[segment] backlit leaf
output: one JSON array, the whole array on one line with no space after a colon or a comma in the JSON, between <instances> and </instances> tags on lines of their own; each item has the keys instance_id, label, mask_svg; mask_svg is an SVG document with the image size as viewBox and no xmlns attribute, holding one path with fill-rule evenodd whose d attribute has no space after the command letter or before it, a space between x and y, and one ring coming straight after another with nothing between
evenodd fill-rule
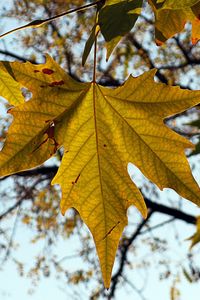
<instances>
[{"instance_id":1,"label":"backlit leaf","mask_svg":"<svg viewBox=\"0 0 200 300\"><path fill-rule=\"evenodd\" d=\"M197 216L196 227L196 231L194 235L193 235L189 238L186 240L191 240L191 243L190 248L191 248L200 242L200 215L198 218Z\"/></svg>"},{"instance_id":2,"label":"backlit leaf","mask_svg":"<svg viewBox=\"0 0 200 300\"><path fill-rule=\"evenodd\" d=\"M200 154L200 124L200 119L197 119L197 120L190 122L188 125L195 127L198 129L199 129L198 133L199 131L199 133L198 137L199 141L197 142L196 147L192 152L190 155L190 156Z\"/></svg>"},{"instance_id":3,"label":"backlit leaf","mask_svg":"<svg viewBox=\"0 0 200 300\"><path fill-rule=\"evenodd\" d=\"M159 44L164 42L171 37L180 32L184 29L186 22L192 22L192 42L195 43L200 39L200 22L199 18L200 12L200 1L194 1L190 0L186 1L177 1L171 0L160 3L156 2L156 0L148 0L148 1L152 8L155 15L155 32L157 43ZM178 3L181 2L182 4Z\"/></svg>"},{"instance_id":4,"label":"backlit leaf","mask_svg":"<svg viewBox=\"0 0 200 300\"><path fill-rule=\"evenodd\" d=\"M175 9L179 9L191 7L192 6L199 2L199 0L166 0L161 2L163 2L163 8ZM158 1L157 2L158 4Z\"/></svg>"},{"instance_id":5,"label":"backlit leaf","mask_svg":"<svg viewBox=\"0 0 200 300\"><path fill-rule=\"evenodd\" d=\"M63 215L68 208L73 207L79 212L81 217L90 229L94 239L100 261L105 287L109 287L111 274L118 243L123 230L127 223L127 210L130 205L134 204L145 218L147 211L142 195L127 173L127 166L129 162L135 164L143 173L147 177L161 189L168 187L172 188L182 196L200 206L200 189L192 176L191 171L184 152L185 148L193 148L193 144L170 129L163 123L163 119L199 103L200 92L183 90L154 82L155 71L150 71L137 78L130 77L120 88L112 89L103 87L94 82L85 84L74 81L48 56L46 64L38 65L27 63L9 63L10 70L16 80L31 91L33 98L11 110L14 120L9 130L6 142L0 156L0 176L6 175L37 166L54 154L59 147L64 146L64 153L60 167L52 183L60 185L62 190L61 210Z\"/></svg>"},{"instance_id":6,"label":"backlit leaf","mask_svg":"<svg viewBox=\"0 0 200 300\"><path fill-rule=\"evenodd\" d=\"M85 45L83 54L82 59L82 65L84 66L89 54L90 54L90 52L95 41L96 36L97 37L99 30L99 26L97 25L96 24L93 28L91 33Z\"/></svg>"},{"instance_id":7,"label":"backlit leaf","mask_svg":"<svg viewBox=\"0 0 200 300\"><path fill-rule=\"evenodd\" d=\"M140 14L143 0L133 0L129 1L121 0L107 0L105 4L99 12L98 19L98 23L100 27L101 32L106 42L107 54L107 59L109 58L113 50L120 40L126 34L132 29Z\"/></svg>"}]
</instances>

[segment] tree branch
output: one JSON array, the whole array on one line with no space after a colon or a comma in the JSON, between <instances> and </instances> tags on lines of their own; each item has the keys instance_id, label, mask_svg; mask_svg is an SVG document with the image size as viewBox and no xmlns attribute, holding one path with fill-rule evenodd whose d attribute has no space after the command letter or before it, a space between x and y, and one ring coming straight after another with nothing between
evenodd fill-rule
<instances>
[{"instance_id":1,"label":"tree branch","mask_svg":"<svg viewBox=\"0 0 200 300\"><path fill-rule=\"evenodd\" d=\"M196 217L192 215L190 215L179 210L174 208L171 208L167 206L154 202L149 199L145 197L146 198L144 198L148 208L150 208L152 211L161 213L169 215L179 220L185 221L186 222L190 224L196 224Z\"/></svg>"},{"instance_id":2,"label":"tree branch","mask_svg":"<svg viewBox=\"0 0 200 300\"><path fill-rule=\"evenodd\" d=\"M11 175L10 175L0 178L0 181L2 181L6 179L11 176L25 177L29 177L41 175L47 175L47 178L51 178L50 179L54 177L58 169L58 167L56 166L45 166L41 167L25 171L21 172Z\"/></svg>"},{"instance_id":3,"label":"tree branch","mask_svg":"<svg viewBox=\"0 0 200 300\"><path fill-rule=\"evenodd\" d=\"M133 242L137 237L139 234L141 230L146 224L150 218L153 212L154 211L150 211L146 219L143 219L141 223L138 226L136 230L130 238L124 240L122 245L120 246L121 250L121 254L120 265L117 272L115 274L112 278L112 281L110 290L109 294L107 298L111 300L114 296L119 279L123 272L125 265L127 261L127 255L129 248Z\"/></svg>"},{"instance_id":4,"label":"tree branch","mask_svg":"<svg viewBox=\"0 0 200 300\"><path fill-rule=\"evenodd\" d=\"M169 215L175 218L173 220L178 219L184 221L191 224L196 224L196 217L193 216L185 213L173 208L170 208L166 206L153 202L145 197L145 201L147 205L147 206L150 210L147 219L143 220L139 225L136 230L131 237L125 240L121 246L121 254L120 265L118 269L118 270L112 278L112 283L109 294L107 298L109 299L113 299L117 286L119 279L122 275L125 266L127 262L127 254L130 246L140 234L142 229L148 221L152 214L153 213L157 212Z\"/></svg>"},{"instance_id":5,"label":"tree branch","mask_svg":"<svg viewBox=\"0 0 200 300\"><path fill-rule=\"evenodd\" d=\"M156 67L147 50L143 48L141 44L134 38L132 34L129 34L128 37L127 37L130 42L134 45L137 50L142 50L145 56L148 61L150 69L156 68ZM168 79L157 69L156 75L159 80L163 83L168 84Z\"/></svg>"},{"instance_id":6,"label":"tree branch","mask_svg":"<svg viewBox=\"0 0 200 300\"><path fill-rule=\"evenodd\" d=\"M0 54L11 57L13 58L21 61L24 62L28 61L34 64L36 64L36 61L35 60L31 60L27 58L27 59L15 53L5 50L0 50Z\"/></svg>"},{"instance_id":7,"label":"tree branch","mask_svg":"<svg viewBox=\"0 0 200 300\"><path fill-rule=\"evenodd\" d=\"M171 216L179 220L181 220L186 222L190 224L196 224L196 217L192 215L186 213L174 208L171 208L165 205L159 204L155 202L152 201L146 197L144 197L147 207L155 212L157 212ZM46 175L47 179L51 180L55 175L57 173L58 167L56 166L44 166L42 167L41 167L25 171L17 173L17 174L11 176L17 176L25 177L42 175ZM2 181L10 176L6 176L1 178L0 181Z\"/></svg>"},{"instance_id":8,"label":"tree branch","mask_svg":"<svg viewBox=\"0 0 200 300\"><path fill-rule=\"evenodd\" d=\"M16 203L9 208L3 213L0 215L0 221L10 213L17 208L20 207L20 206L25 199L24 198L22 199L18 200L20 201L16 201Z\"/></svg>"}]
</instances>

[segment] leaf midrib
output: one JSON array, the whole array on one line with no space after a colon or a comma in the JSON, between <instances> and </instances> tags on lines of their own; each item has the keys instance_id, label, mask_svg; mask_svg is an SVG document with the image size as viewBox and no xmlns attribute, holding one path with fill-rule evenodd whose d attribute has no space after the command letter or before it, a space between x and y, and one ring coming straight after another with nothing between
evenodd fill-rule
<instances>
[{"instance_id":1,"label":"leaf midrib","mask_svg":"<svg viewBox=\"0 0 200 300\"><path fill-rule=\"evenodd\" d=\"M95 88L99 86L95 83L92 83L93 87L93 106L94 120L94 124L96 140L96 148L98 165L99 177L99 181L101 190L102 200L103 212L104 210L103 215L106 216L105 202L103 194L102 183L102 176L100 164L99 150L98 131L97 119L96 112L96 92L95 94L96 89ZM105 242L105 256L104 258L106 269L109 264L108 257L108 248L109 250L108 241L106 237L103 241ZM105 223L104 230L105 228L104 234L106 235L107 222L107 218L105 216L104 221L104 225ZM106 281L108 280L107 275L107 271L106 274Z\"/></svg>"}]
</instances>

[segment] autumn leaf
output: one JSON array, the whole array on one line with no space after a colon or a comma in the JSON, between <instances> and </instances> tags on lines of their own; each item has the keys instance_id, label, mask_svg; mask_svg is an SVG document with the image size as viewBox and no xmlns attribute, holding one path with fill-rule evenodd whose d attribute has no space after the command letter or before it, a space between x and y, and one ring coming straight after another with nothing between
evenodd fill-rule
<instances>
[{"instance_id":1,"label":"autumn leaf","mask_svg":"<svg viewBox=\"0 0 200 300\"><path fill-rule=\"evenodd\" d=\"M191 242L190 249L200 242L200 216L198 216L196 220L196 231L192 236L187 239L187 240L191 240Z\"/></svg>"},{"instance_id":2,"label":"autumn leaf","mask_svg":"<svg viewBox=\"0 0 200 300\"><path fill-rule=\"evenodd\" d=\"M93 45L98 31L99 33L99 28L106 42L107 56L107 60L108 60L113 50L124 35L131 31L141 13L143 5L143 0L132 0L128 1L124 0L106 0L104 4L100 2L97 7L97 24L94 25L85 46L82 63L84 65ZM160 44L164 42L171 37L183 30L186 22L192 22L192 42L195 43L200 39L200 22L199 18L200 14L200 0L148 0L148 1L152 8L155 16L155 34L157 43Z\"/></svg>"},{"instance_id":3,"label":"autumn leaf","mask_svg":"<svg viewBox=\"0 0 200 300\"><path fill-rule=\"evenodd\" d=\"M162 43L176 34L181 32L184 28L186 22L192 22L192 42L195 43L200 39L200 22L199 18L200 10L200 1L198 0L197 1L193 0L177 1L174 0L164 1L148 0L148 1L152 8L155 16L155 32L156 40L158 44Z\"/></svg>"},{"instance_id":4,"label":"autumn leaf","mask_svg":"<svg viewBox=\"0 0 200 300\"><path fill-rule=\"evenodd\" d=\"M191 7L192 6L199 2L199 0L160 0L162 1L157 1L157 3L163 3L163 8L175 9L179 9Z\"/></svg>"},{"instance_id":5,"label":"autumn leaf","mask_svg":"<svg viewBox=\"0 0 200 300\"><path fill-rule=\"evenodd\" d=\"M200 206L200 189L192 176L190 168L184 153L185 148L194 148L193 144L170 129L163 123L163 119L199 103L200 91L189 91L154 82L155 71L150 71L137 78L130 77L121 87L114 89L102 87L95 82L87 83L79 83L70 78L48 55L46 63L41 65L34 65L30 63L9 63L10 74L23 86L30 90L32 94L32 99L10 110L14 120L9 130L6 142L0 156L0 177L37 166L53 155L60 146L64 147L64 153L60 167L52 183L60 185L62 190L61 210L63 215L70 206L75 208L89 228L93 236L100 261L105 287L109 287L111 274L115 256L121 234L127 223L127 210L130 205L135 205L145 218L147 211L142 195L127 173L127 164L130 162L136 165L143 173L147 177L161 189L168 187L173 188L182 196Z\"/></svg>"},{"instance_id":6,"label":"autumn leaf","mask_svg":"<svg viewBox=\"0 0 200 300\"><path fill-rule=\"evenodd\" d=\"M68 89L72 89L72 95L68 99L79 96L78 87L73 95L74 85L74 81L70 79L67 74L49 59L48 62L48 68L42 65L36 65L29 63L24 64L16 62L12 63L8 63L10 67L8 70L19 83L30 90L33 94L33 98L24 105L19 105L14 109L10 109L9 112L14 116L15 122L10 128L4 149L1 153L1 161L0 165L1 169L0 173L14 173L18 171L32 168L42 163L54 154L59 146L53 137L49 137L54 129L54 123L50 120L53 120L59 112L59 104L56 104L56 100L51 103L50 97L57 98L57 89L64 84L64 79L68 84ZM45 87L49 87L49 92L52 93L52 97L47 95L46 101L44 101L43 91Z\"/></svg>"},{"instance_id":7,"label":"autumn leaf","mask_svg":"<svg viewBox=\"0 0 200 300\"><path fill-rule=\"evenodd\" d=\"M192 283L193 281L193 279L187 270L183 267L182 269L183 273L183 274L189 283Z\"/></svg>"},{"instance_id":8,"label":"autumn leaf","mask_svg":"<svg viewBox=\"0 0 200 300\"><path fill-rule=\"evenodd\" d=\"M192 13L190 20L191 20L192 26L192 41L194 45L200 38L200 2L199 0L196 4L191 7Z\"/></svg>"},{"instance_id":9,"label":"autumn leaf","mask_svg":"<svg viewBox=\"0 0 200 300\"><path fill-rule=\"evenodd\" d=\"M186 125L189 125L196 128L197 129L199 133L198 136L198 140L199 140L196 145L196 148L191 152L190 156L200 154L200 119L198 119L196 120L191 122Z\"/></svg>"}]
</instances>

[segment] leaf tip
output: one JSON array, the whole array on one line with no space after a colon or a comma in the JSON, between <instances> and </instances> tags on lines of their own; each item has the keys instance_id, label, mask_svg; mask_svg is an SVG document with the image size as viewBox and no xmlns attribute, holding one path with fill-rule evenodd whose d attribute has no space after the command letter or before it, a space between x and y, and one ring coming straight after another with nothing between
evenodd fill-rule
<instances>
[{"instance_id":1,"label":"leaf tip","mask_svg":"<svg viewBox=\"0 0 200 300\"><path fill-rule=\"evenodd\" d=\"M62 216L64 216L65 215L66 209L61 205L60 209L61 211Z\"/></svg>"},{"instance_id":2,"label":"leaf tip","mask_svg":"<svg viewBox=\"0 0 200 300\"><path fill-rule=\"evenodd\" d=\"M47 65L49 62L53 62L54 64L54 61L52 57L47 53L44 54L45 62Z\"/></svg>"},{"instance_id":3,"label":"leaf tip","mask_svg":"<svg viewBox=\"0 0 200 300\"><path fill-rule=\"evenodd\" d=\"M111 281L111 277L106 277L106 280L104 280L104 286L107 291L109 290Z\"/></svg>"},{"instance_id":4,"label":"leaf tip","mask_svg":"<svg viewBox=\"0 0 200 300\"><path fill-rule=\"evenodd\" d=\"M145 202L145 206L143 210L144 211L141 211L142 216L145 220L147 218L148 214L148 210Z\"/></svg>"},{"instance_id":5,"label":"leaf tip","mask_svg":"<svg viewBox=\"0 0 200 300\"><path fill-rule=\"evenodd\" d=\"M8 108L7 112L8 114L12 114L12 110L14 109L14 106L10 106L12 107Z\"/></svg>"}]
</instances>

